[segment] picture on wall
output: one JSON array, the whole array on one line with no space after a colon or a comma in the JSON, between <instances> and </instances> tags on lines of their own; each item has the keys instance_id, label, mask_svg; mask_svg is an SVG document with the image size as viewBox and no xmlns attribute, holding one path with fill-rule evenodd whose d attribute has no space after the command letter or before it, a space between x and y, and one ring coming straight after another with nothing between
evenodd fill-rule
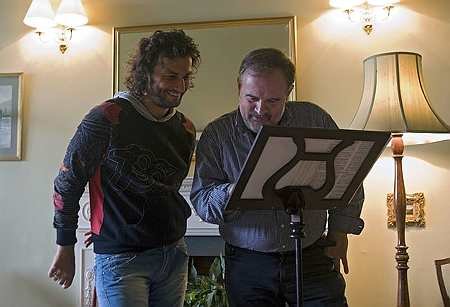
<instances>
[{"instance_id":1,"label":"picture on wall","mask_svg":"<svg viewBox=\"0 0 450 307\"><path fill-rule=\"evenodd\" d=\"M0 73L0 160L21 160L21 138L22 116L22 100L23 78L23 73Z\"/></svg>"}]
</instances>

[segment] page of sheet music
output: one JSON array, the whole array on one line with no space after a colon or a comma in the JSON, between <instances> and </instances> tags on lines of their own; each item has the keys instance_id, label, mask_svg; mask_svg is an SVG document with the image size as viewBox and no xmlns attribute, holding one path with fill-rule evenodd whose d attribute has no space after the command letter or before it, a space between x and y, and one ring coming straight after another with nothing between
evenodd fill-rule
<instances>
[{"instance_id":1,"label":"page of sheet music","mask_svg":"<svg viewBox=\"0 0 450 307\"><path fill-rule=\"evenodd\" d=\"M324 199L339 199L347 189L356 173L365 159L369 153L374 143L373 141L355 141L354 144L346 148L340 152L337 156L335 160L334 166L336 175L335 183L331 191L327 195Z\"/></svg>"},{"instance_id":2,"label":"page of sheet music","mask_svg":"<svg viewBox=\"0 0 450 307\"><path fill-rule=\"evenodd\" d=\"M244 199L262 199L262 187L267 180L271 176L294 157L297 151L297 147L292 138L286 137L271 137L266 144L262 152L255 168L244 191L240 197ZM327 194L326 199L340 199L363 162L369 153L374 143L373 141L356 141L350 146L349 146L338 153L334 161L335 183L331 191ZM314 189L319 189L324 185L326 178L326 161L308 161L302 160L280 179L276 185L277 190L286 186L308 186ZM334 139L323 139L305 138L305 152L310 153L329 153L342 141Z\"/></svg>"}]
</instances>

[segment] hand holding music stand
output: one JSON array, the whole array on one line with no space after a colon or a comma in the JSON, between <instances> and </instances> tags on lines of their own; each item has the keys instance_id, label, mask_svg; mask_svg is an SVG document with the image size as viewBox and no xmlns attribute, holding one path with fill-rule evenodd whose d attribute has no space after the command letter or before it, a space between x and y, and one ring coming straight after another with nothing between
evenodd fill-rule
<instances>
[{"instance_id":1,"label":"hand holding music stand","mask_svg":"<svg viewBox=\"0 0 450 307\"><path fill-rule=\"evenodd\" d=\"M316 128L296 128L273 126L264 126L259 132L245 163L235 187L227 203L226 211L241 210L283 210L291 216L291 238L295 239L296 255L297 307L303 306L302 242L303 232L303 209L325 210L335 208L342 208L348 205L359 187L390 139L390 133L369 131L320 129Z\"/></svg>"}]
</instances>

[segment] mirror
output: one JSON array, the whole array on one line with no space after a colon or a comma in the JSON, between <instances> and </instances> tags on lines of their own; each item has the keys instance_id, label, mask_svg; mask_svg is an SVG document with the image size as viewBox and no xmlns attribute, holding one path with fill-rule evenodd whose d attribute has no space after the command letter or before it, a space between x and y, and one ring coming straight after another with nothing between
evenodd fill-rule
<instances>
[{"instance_id":1,"label":"mirror","mask_svg":"<svg viewBox=\"0 0 450 307\"><path fill-rule=\"evenodd\" d=\"M183 29L188 35L192 37L199 46L201 57L201 62L194 81L195 87L184 96L182 103L178 109L191 119L196 127L197 131L202 131L208 123L223 114L236 109L238 103L236 79L238 75L239 66L245 54L251 50L259 48L271 47L279 49L289 56L295 66L296 54L296 22L295 17L269 18L219 21L155 25L134 27L124 27L114 28L113 92L126 90L124 81L128 73L128 60L135 50L140 39L149 35L156 30ZM291 95L292 101L296 98L295 87Z\"/></svg>"}]
</instances>

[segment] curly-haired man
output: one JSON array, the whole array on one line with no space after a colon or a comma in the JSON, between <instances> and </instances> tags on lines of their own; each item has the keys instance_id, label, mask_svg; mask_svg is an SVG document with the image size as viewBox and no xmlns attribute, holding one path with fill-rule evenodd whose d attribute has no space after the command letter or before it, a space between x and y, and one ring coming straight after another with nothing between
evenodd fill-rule
<instances>
[{"instance_id":1,"label":"curly-haired man","mask_svg":"<svg viewBox=\"0 0 450 307\"><path fill-rule=\"evenodd\" d=\"M54 226L57 232L57 250L48 275L64 288L69 288L74 277L75 263L74 249L80 198L89 182L91 224L88 242L93 242L95 255L95 274L97 298L100 306L182 306L187 280L187 254L183 237L186 230L186 221L190 214L190 208L178 190L188 171L195 141L195 129L191 121L176 109L187 90L192 87L192 77L200 62L200 54L194 41L181 30L157 31L151 36L140 41L137 52L130 62L131 68L126 84L128 91L118 93L111 99L93 108L83 119L69 145L62 165L54 183Z\"/></svg>"}]
</instances>

